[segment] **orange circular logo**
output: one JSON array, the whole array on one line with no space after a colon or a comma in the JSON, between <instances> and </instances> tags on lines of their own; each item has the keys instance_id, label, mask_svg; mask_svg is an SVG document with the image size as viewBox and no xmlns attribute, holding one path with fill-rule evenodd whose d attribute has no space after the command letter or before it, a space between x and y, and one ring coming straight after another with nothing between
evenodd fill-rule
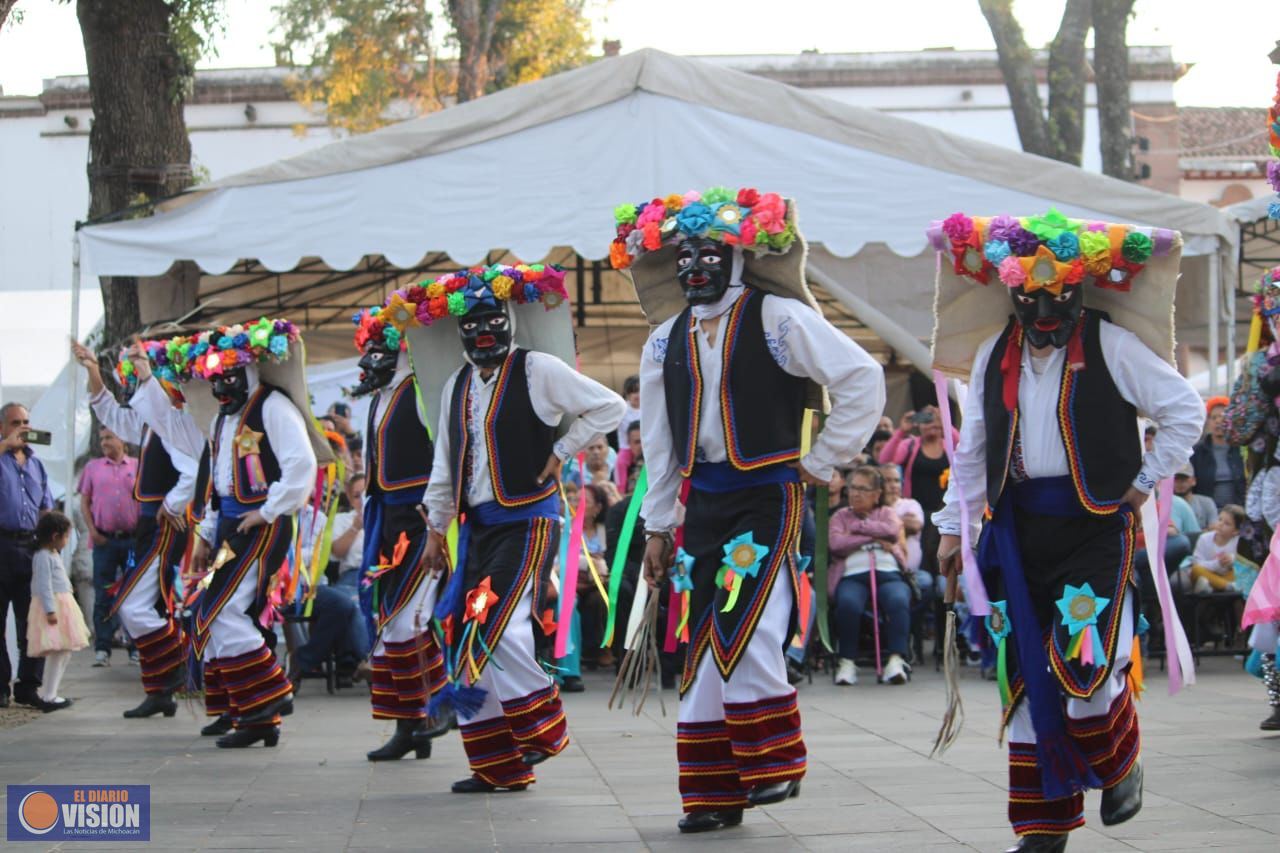
<instances>
[{"instance_id":1,"label":"orange circular logo","mask_svg":"<svg viewBox=\"0 0 1280 853\"><path fill-rule=\"evenodd\" d=\"M51 830L57 822L59 811L57 803L51 795L42 791L33 791L25 796L20 803L18 814L20 822L25 830L34 834L44 834Z\"/></svg>"}]
</instances>

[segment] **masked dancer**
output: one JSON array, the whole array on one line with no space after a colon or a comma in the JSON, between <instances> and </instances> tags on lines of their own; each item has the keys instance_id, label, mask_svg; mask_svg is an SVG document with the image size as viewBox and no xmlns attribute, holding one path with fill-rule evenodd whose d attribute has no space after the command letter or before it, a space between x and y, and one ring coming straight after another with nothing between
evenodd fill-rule
<instances>
[{"instance_id":1,"label":"masked dancer","mask_svg":"<svg viewBox=\"0 0 1280 853\"><path fill-rule=\"evenodd\" d=\"M700 832L740 825L745 808L780 802L797 794L807 763L795 688L788 683L784 651L796 631L801 589L798 543L804 510L804 484L824 485L870 438L885 404L882 366L822 317L804 279L806 245L797 228L795 203L774 193L716 188L615 208L617 235L611 250L612 266L629 271L653 331L643 350L640 370L641 432L650 485L640 514L646 519L645 578L654 586L674 566L673 585L689 592L689 643L681 685L677 741L683 832ZM803 409L822 407L821 385L829 391L833 408L809 453L801 454ZM673 549L681 480L689 483L681 552Z\"/></svg>"}]
</instances>

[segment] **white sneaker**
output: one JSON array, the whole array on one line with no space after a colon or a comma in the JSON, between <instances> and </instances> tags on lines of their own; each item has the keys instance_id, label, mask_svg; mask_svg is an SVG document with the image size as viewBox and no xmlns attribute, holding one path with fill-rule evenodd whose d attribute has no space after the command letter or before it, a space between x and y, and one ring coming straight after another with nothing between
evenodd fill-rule
<instances>
[{"instance_id":1,"label":"white sneaker","mask_svg":"<svg viewBox=\"0 0 1280 853\"><path fill-rule=\"evenodd\" d=\"M853 685L857 683L857 667L852 659L839 658L835 679L836 685Z\"/></svg>"},{"instance_id":2,"label":"white sneaker","mask_svg":"<svg viewBox=\"0 0 1280 853\"><path fill-rule=\"evenodd\" d=\"M890 684L900 685L907 682L910 669L902 657L896 654L891 654L883 671L883 681Z\"/></svg>"},{"instance_id":3,"label":"white sneaker","mask_svg":"<svg viewBox=\"0 0 1280 853\"><path fill-rule=\"evenodd\" d=\"M95 654L95 661L93 665L95 667L108 667L110 664L110 653L104 650L98 650Z\"/></svg>"},{"instance_id":4,"label":"white sneaker","mask_svg":"<svg viewBox=\"0 0 1280 853\"><path fill-rule=\"evenodd\" d=\"M1197 577L1194 586L1194 592L1197 594L1206 594L1211 593L1213 589L1206 577Z\"/></svg>"}]
</instances>

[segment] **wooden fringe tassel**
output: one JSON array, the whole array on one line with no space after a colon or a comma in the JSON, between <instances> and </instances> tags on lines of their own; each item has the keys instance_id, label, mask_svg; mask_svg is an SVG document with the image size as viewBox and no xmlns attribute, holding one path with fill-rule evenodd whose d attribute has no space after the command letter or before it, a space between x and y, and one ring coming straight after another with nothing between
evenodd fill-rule
<instances>
[{"instance_id":1,"label":"wooden fringe tassel","mask_svg":"<svg viewBox=\"0 0 1280 853\"><path fill-rule=\"evenodd\" d=\"M626 704L627 696L631 697L633 716L640 716L655 675L659 668L658 641L658 607L661 596L655 593L649 595L640 627L637 632L632 648L627 650L621 664L607 707L612 710L616 699L620 709ZM665 704L660 687L658 693L662 716L666 716Z\"/></svg>"},{"instance_id":2,"label":"wooden fringe tassel","mask_svg":"<svg viewBox=\"0 0 1280 853\"><path fill-rule=\"evenodd\" d=\"M958 578L953 574L947 580L944 601L947 606L945 625L942 641L944 645L943 660L945 698L945 708L940 728L929 757L941 756L958 738L963 726L964 714L959 685L959 666L954 603L958 589Z\"/></svg>"}]
</instances>

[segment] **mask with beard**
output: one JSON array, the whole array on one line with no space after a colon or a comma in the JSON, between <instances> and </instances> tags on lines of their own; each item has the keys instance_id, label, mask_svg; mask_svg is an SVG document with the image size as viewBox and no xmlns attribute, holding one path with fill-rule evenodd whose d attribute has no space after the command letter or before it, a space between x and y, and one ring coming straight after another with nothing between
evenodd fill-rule
<instances>
[{"instance_id":1,"label":"mask with beard","mask_svg":"<svg viewBox=\"0 0 1280 853\"><path fill-rule=\"evenodd\" d=\"M1058 296L1043 288L1027 294L1022 285L1011 290L1015 315L1023 328L1028 342L1032 348L1054 347L1061 348L1067 344L1083 310L1083 295L1080 285L1064 285Z\"/></svg>"},{"instance_id":2,"label":"mask with beard","mask_svg":"<svg viewBox=\"0 0 1280 853\"><path fill-rule=\"evenodd\" d=\"M676 251L677 277L688 303L692 305L713 303L721 298L729 286L732 273L732 250L717 241L701 238L689 238L680 243Z\"/></svg>"},{"instance_id":3,"label":"mask with beard","mask_svg":"<svg viewBox=\"0 0 1280 853\"><path fill-rule=\"evenodd\" d=\"M479 368L495 367L502 363L510 351L512 339L511 323L504 308L480 305L458 321L461 340L468 359Z\"/></svg>"},{"instance_id":4,"label":"mask with beard","mask_svg":"<svg viewBox=\"0 0 1280 853\"><path fill-rule=\"evenodd\" d=\"M240 411L247 401L249 396L248 379L244 366L224 371L215 377L212 383L212 394L218 401L220 414L230 416Z\"/></svg>"},{"instance_id":5,"label":"mask with beard","mask_svg":"<svg viewBox=\"0 0 1280 853\"><path fill-rule=\"evenodd\" d=\"M350 392L355 398L368 394L389 384L397 368L399 351L388 347L384 340L371 338L365 347L364 354L358 362L361 371L359 384Z\"/></svg>"}]
</instances>

